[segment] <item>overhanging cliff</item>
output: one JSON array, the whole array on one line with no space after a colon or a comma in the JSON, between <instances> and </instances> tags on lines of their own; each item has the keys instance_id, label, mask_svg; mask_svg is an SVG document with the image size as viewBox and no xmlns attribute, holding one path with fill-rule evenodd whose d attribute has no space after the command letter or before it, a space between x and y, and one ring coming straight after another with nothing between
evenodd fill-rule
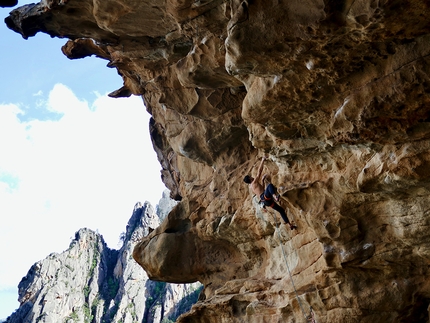
<instances>
[{"instance_id":1,"label":"overhanging cliff","mask_svg":"<svg viewBox=\"0 0 430 323\"><path fill-rule=\"evenodd\" d=\"M9 27L27 38L41 31L56 37L69 38L62 51L71 59L94 55L109 61L109 66L117 68L125 84L111 96L141 95L152 118L150 129L154 147L163 168L162 177L174 198L181 201L160 226L140 242L133 254L152 279L174 282L200 281L206 286L201 301L179 322L302 322L311 305L317 322L427 322L430 298L429 273L430 250L429 219L430 129L430 41L429 2L422 0L385 1L371 0L339 1L306 0L302 1L148 0L82 0L48 1L14 10L6 20ZM280 241L271 214L262 212L241 178L252 171L262 153L269 155L265 170L276 186L282 187L282 204L299 227L292 232L282 227ZM287 270L287 262L292 273L296 294Z\"/></svg>"}]
</instances>

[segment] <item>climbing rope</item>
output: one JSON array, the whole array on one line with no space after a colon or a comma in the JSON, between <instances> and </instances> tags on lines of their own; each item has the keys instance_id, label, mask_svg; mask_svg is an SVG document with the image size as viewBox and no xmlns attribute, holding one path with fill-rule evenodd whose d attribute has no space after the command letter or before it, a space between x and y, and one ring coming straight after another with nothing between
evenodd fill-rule
<instances>
[{"instance_id":1,"label":"climbing rope","mask_svg":"<svg viewBox=\"0 0 430 323\"><path fill-rule=\"evenodd\" d=\"M273 216L278 234L279 240L283 255L287 268L292 285L297 299L301 310L307 322L312 323L317 323L313 312L312 306L310 306L309 313L309 315L307 315L304 309L303 305L296 288L293 279L288 263L286 253L283 246L280 231L276 217L274 213L275 212L270 212ZM254 194L252 198L253 200L257 196ZM260 205L260 201L257 201L257 204ZM257 212L257 217L261 218L260 217ZM266 222L266 221L263 217L262 220Z\"/></svg>"},{"instance_id":2,"label":"climbing rope","mask_svg":"<svg viewBox=\"0 0 430 323\"><path fill-rule=\"evenodd\" d=\"M279 228L275 214L271 212L273 216L276 226L280 243L280 244L284 258L292 285L297 299L302 312L307 322L313 323L317 323L316 322L313 311L312 306L310 306L309 315L306 315L306 313L303 307L303 305L295 286L291 272L288 263L287 258L282 241L280 232Z\"/></svg>"}]
</instances>

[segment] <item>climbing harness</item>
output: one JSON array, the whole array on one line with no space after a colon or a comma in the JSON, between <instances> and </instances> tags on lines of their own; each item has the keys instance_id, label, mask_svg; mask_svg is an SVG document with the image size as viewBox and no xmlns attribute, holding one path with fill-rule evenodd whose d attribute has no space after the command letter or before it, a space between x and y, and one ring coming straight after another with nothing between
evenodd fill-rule
<instances>
[{"instance_id":1,"label":"climbing harness","mask_svg":"<svg viewBox=\"0 0 430 323\"><path fill-rule=\"evenodd\" d=\"M275 203L275 202L273 198L274 197L268 198L264 193L260 196L261 204L262 202L264 206L266 206L273 207ZM265 203L269 203L272 202L269 206L269 204L265 204ZM264 201L263 199L264 197Z\"/></svg>"},{"instance_id":2,"label":"climbing harness","mask_svg":"<svg viewBox=\"0 0 430 323\"><path fill-rule=\"evenodd\" d=\"M307 322L314 323L316 323L314 316L312 307L310 305L309 315L306 315L306 313L303 307L303 305L295 286L291 272L288 263L286 255L282 241L280 232L278 224L274 213L272 212L273 217L275 222L282 251L287 268L291 282L292 285L297 299L302 312Z\"/></svg>"}]
</instances>

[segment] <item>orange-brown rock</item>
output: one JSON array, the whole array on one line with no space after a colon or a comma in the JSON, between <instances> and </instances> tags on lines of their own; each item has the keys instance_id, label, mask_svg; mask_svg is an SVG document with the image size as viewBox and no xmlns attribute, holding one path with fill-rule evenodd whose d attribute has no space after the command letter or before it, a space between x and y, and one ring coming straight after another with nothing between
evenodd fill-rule
<instances>
[{"instance_id":1,"label":"orange-brown rock","mask_svg":"<svg viewBox=\"0 0 430 323\"><path fill-rule=\"evenodd\" d=\"M124 86L112 96L142 95L147 109L152 115L150 129L154 147L162 166L162 177L174 198L181 201L160 227L144 238L134 251L134 256L152 279L173 282L201 281L205 286L201 299L179 322L304 322L311 305L316 322L428 322L430 297L429 175L430 171L430 45L429 1L421 0L386 1L370 0L341 1L193 0L99 0L48 1L14 10L7 20L7 25L27 38L39 31L71 39L62 50L70 57L94 54L106 59L123 76ZM263 154L268 155L264 171L270 174L272 183L282 188L282 204L299 227L296 232L282 225L278 232L279 214L263 211L242 180L245 174L256 171L256 165Z\"/></svg>"}]
</instances>

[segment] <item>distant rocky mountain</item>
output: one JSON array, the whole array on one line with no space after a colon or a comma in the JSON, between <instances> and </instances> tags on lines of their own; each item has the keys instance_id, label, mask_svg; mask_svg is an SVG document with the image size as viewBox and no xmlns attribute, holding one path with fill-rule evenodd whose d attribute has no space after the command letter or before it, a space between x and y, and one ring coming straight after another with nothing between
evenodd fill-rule
<instances>
[{"instance_id":1,"label":"distant rocky mountain","mask_svg":"<svg viewBox=\"0 0 430 323\"><path fill-rule=\"evenodd\" d=\"M156 212L161 222L162 221L163 221L171 210L178 204L178 202L170 198L170 191L166 189L162 194L162 197L156 207Z\"/></svg>"},{"instance_id":2,"label":"distant rocky mountain","mask_svg":"<svg viewBox=\"0 0 430 323\"><path fill-rule=\"evenodd\" d=\"M78 231L68 249L60 254L54 253L33 265L18 285L20 307L4 322L11 323L73 323L77 322L92 323L133 323L137 322L154 323L165 323L174 322L181 313L188 311L197 298L202 286L198 283L190 284L173 284L151 281L145 272L132 258L132 251L136 243L159 225L159 217L149 203L136 203L132 215L122 236L123 244L119 251L108 248L102 236L94 231L85 228ZM158 211L164 214L167 207L173 207L167 200L160 203ZM166 193L162 200L168 198Z\"/></svg>"}]
</instances>

